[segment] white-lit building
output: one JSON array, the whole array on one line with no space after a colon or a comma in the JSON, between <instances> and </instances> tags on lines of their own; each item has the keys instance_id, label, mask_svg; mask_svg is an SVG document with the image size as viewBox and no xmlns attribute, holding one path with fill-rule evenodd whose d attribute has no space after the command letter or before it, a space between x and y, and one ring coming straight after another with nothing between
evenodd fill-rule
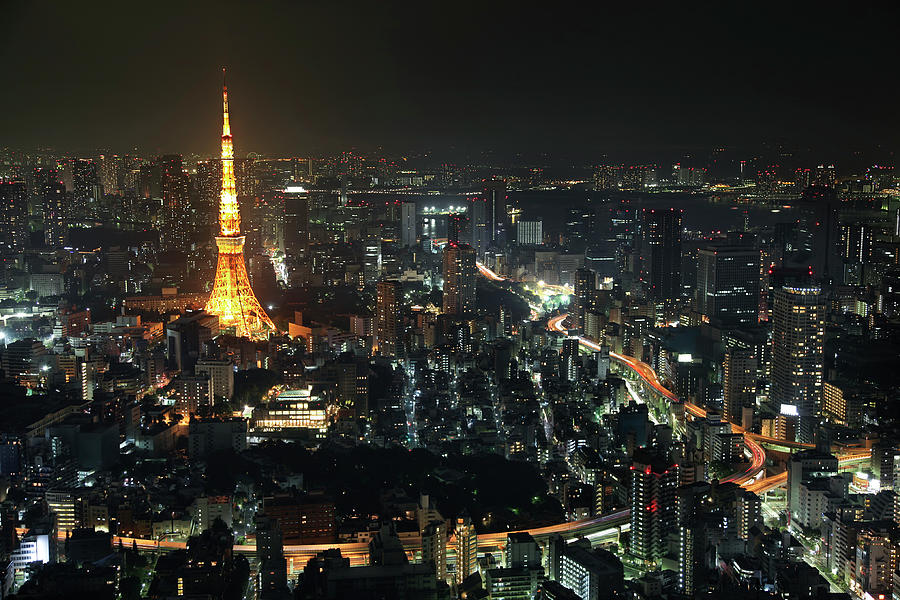
<instances>
[{"instance_id":1,"label":"white-lit building","mask_svg":"<svg viewBox=\"0 0 900 600\"><path fill-rule=\"evenodd\" d=\"M315 437L324 437L327 431L328 419L328 407L325 400L311 394L311 388L283 391L273 400L254 409L251 421L251 435L278 434L288 434L311 435Z\"/></svg>"}]
</instances>

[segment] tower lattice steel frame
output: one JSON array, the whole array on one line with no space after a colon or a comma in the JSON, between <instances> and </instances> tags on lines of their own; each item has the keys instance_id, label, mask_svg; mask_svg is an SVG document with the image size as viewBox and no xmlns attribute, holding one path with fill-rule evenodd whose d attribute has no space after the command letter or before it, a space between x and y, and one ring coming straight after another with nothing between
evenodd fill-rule
<instances>
[{"instance_id":1,"label":"tower lattice steel frame","mask_svg":"<svg viewBox=\"0 0 900 600\"><path fill-rule=\"evenodd\" d=\"M219 213L220 234L215 238L218 249L218 261L213 290L206 305L206 311L219 317L220 329L233 328L236 336L265 340L269 333L278 331L253 292L248 278L243 251L245 240L240 231L240 212L237 199L234 169L234 149L230 126L227 87L223 82L223 127L221 147L222 179Z\"/></svg>"}]
</instances>

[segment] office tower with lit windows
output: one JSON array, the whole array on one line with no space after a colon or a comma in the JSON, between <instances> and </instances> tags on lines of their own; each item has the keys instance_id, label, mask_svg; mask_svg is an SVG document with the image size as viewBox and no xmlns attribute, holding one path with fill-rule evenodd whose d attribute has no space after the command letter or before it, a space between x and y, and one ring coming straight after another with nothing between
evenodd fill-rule
<instances>
[{"instance_id":1,"label":"office tower with lit windows","mask_svg":"<svg viewBox=\"0 0 900 600\"><path fill-rule=\"evenodd\" d=\"M50 247L56 247L65 246L67 241L68 218L69 214L68 207L69 197L66 192L65 186L60 180L47 181L42 191L41 205L45 244Z\"/></svg>"},{"instance_id":2,"label":"office tower with lit windows","mask_svg":"<svg viewBox=\"0 0 900 600\"><path fill-rule=\"evenodd\" d=\"M430 564L434 567L435 575L439 582L444 582L447 578L447 553L448 527L446 522L441 520L435 520L428 523L422 530L422 562L426 564Z\"/></svg>"},{"instance_id":3,"label":"office tower with lit windows","mask_svg":"<svg viewBox=\"0 0 900 600\"><path fill-rule=\"evenodd\" d=\"M508 534L506 544L503 566L485 570L485 587L491 599L506 600L533 599L544 577L541 548L529 533L518 532Z\"/></svg>"},{"instance_id":4,"label":"office tower with lit windows","mask_svg":"<svg viewBox=\"0 0 900 600\"><path fill-rule=\"evenodd\" d=\"M476 265L475 250L470 246L461 243L460 245L447 245L444 250L443 261L443 276L444 280L443 295L443 313L460 316L472 314L475 310L476 282Z\"/></svg>"},{"instance_id":5,"label":"office tower with lit windows","mask_svg":"<svg viewBox=\"0 0 900 600\"><path fill-rule=\"evenodd\" d=\"M841 223L841 257L843 261L843 283L849 285L860 285L864 283L867 274L863 271L872 263L874 239L874 229L870 223L864 222Z\"/></svg>"},{"instance_id":6,"label":"office tower with lit windows","mask_svg":"<svg viewBox=\"0 0 900 600\"><path fill-rule=\"evenodd\" d=\"M600 548L592 549L589 540L583 538L567 544L558 534L553 534L548 541L549 586L545 586L538 598L577 598L595 600L613 600L625 597L624 580L624 567L622 561L612 552ZM554 584L558 584L564 590L571 590L572 595L557 595L550 590L559 590Z\"/></svg>"},{"instance_id":7,"label":"office tower with lit windows","mask_svg":"<svg viewBox=\"0 0 900 600\"><path fill-rule=\"evenodd\" d=\"M681 297L681 261L682 211L673 209L666 210L644 209L640 242L640 276L645 285L650 298L660 301L671 301Z\"/></svg>"},{"instance_id":8,"label":"office tower with lit windows","mask_svg":"<svg viewBox=\"0 0 900 600\"><path fill-rule=\"evenodd\" d=\"M380 236L376 235L369 235L363 241L363 274L364 282L368 285L375 282L381 276L382 266L382 241Z\"/></svg>"},{"instance_id":9,"label":"office tower with lit windows","mask_svg":"<svg viewBox=\"0 0 900 600\"><path fill-rule=\"evenodd\" d=\"M119 194L121 190L123 180L122 167L123 165L122 158L116 154L104 153L99 156L99 179L104 195Z\"/></svg>"},{"instance_id":10,"label":"office tower with lit windows","mask_svg":"<svg viewBox=\"0 0 900 600\"><path fill-rule=\"evenodd\" d=\"M596 274L590 270L585 268L581 268L576 270L574 278L574 294L572 298L575 320L575 328L578 334L584 334L585 330L586 315L593 308L592 306L596 289Z\"/></svg>"},{"instance_id":11,"label":"office tower with lit windows","mask_svg":"<svg viewBox=\"0 0 900 600\"><path fill-rule=\"evenodd\" d=\"M601 165L596 168L593 177L594 189L599 191L612 190L618 188L618 171L617 167L606 165Z\"/></svg>"},{"instance_id":12,"label":"office tower with lit windows","mask_svg":"<svg viewBox=\"0 0 900 600\"><path fill-rule=\"evenodd\" d=\"M456 570L454 579L457 585L461 585L466 578L476 572L478 563L477 558L478 541L477 537L477 533L473 524L468 516L461 516L456 519L454 536L455 542L456 566Z\"/></svg>"},{"instance_id":13,"label":"office tower with lit windows","mask_svg":"<svg viewBox=\"0 0 900 600\"><path fill-rule=\"evenodd\" d=\"M287 186L284 191L284 248L286 257L292 267L303 256L309 241L309 194L302 186Z\"/></svg>"},{"instance_id":14,"label":"office tower with lit windows","mask_svg":"<svg viewBox=\"0 0 900 600\"><path fill-rule=\"evenodd\" d=\"M696 295L697 311L708 318L711 323L723 327L749 326L758 322L759 304L760 259L759 251L751 247L741 246L723 246L721 247L701 248L698 253Z\"/></svg>"},{"instance_id":15,"label":"office tower with lit windows","mask_svg":"<svg viewBox=\"0 0 900 600\"><path fill-rule=\"evenodd\" d=\"M417 222L416 211L417 205L413 202L402 202L400 213L400 240L403 247L412 247L416 245L417 241Z\"/></svg>"},{"instance_id":16,"label":"office tower with lit windows","mask_svg":"<svg viewBox=\"0 0 900 600\"><path fill-rule=\"evenodd\" d=\"M87 159L75 159L72 164L73 190L73 212L75 217L81 219L95 215L98 202L101 196L101 190L95 161Z\"/></svg>"},{"instance_id":17,"label":"office tower with lit windows","mask_svg":"<svg viewBox=\"0 0 900 600\"><path fill-rule=\"evenodd\" d=\"M578 378L579 356L579 339L576 337L570 337L563 340L560 362L560 376L564 381L575 382Z\"/></svg>"},{"instance_id":18,"label":"office tower with lit windows","mask_svg":"<svg viewBox=\"0 0 900 600\"><path fill-rule=\"evenodd\" d=\"M538 246L543 244L543 221L539 220L522 220L517 223L516 228L517 237L516 240L519 245L528 246Z\"/></svg>"},{"instance_id":19,"label":"office tower with lit windows","mask_svg":"<svg viewBox=\"0 0 900 600\"><path fill-rule=\"evenodd\" d=\"M631 496L631 553L640 560L649 563L657 562L666 553L666 538L669 532L674 531L677 524L676 491L679 485L679 466L641 449L635 451L633 463L631 467L632 483Z\"/></svg>"},{"instance_id":20,"label":"office tower with lit windows","mask_svg":"<svg viewBox=\"0 0 900 600\"><path fill-rule=\"evenodd\" d=\"M825 326L825 304L819 287L786 287L775 291L773 305L772 363L772 379L771 398L779 412L779 435L784 439L810 443L814 441L814 435L823 397L824 346Z\"/></svg>"},{"instance_id":21,"label":"office tower with lit windows","mask_svg":"<svg viewBox=\"0 0 900 600\"><path fill-rule=\"evenodd\" d=\"M28 233L27 219L28 215L28 196L26 184L20 181L0 181L0 241L15 251L20 251L24 249L26 244Z\"/></svg>"},{"instance_id":22,"label":"office tower with lit windows","mask_svg":"<svg viewBox=\"0 0 900 600\"><path fill-rule=\"evenodd\" d=\"M237 197L234 166L234 149L229 117L227 87L223 86L223 131L221 141L222 153L222 182L219 209L219 234L216 238L219 254L213 290L206 305L206 311L219 317L219 326L225 330L233 329L236 336L263 339L277 330L254 294L248 277L243 251L245 238L241 233L241 217Z\"/></svg>"},{"instance_id":23,"label":"office tower with lit windows","mask_svg":"<svg viewBox=\"0 0 900 600\"><path fill-rule=\"evenodd\" d=\"M378 353L387 356L397 356L402 348L401 341L401 319L400 310L402 299L402 290L400 282L396 280L383 280L376 283L376 342Z\"/></svg>"},{"instance_id":24,"label":"office tower with lit windows","mask_svg":"<svg viewBox=\"0 0 900 600\"><path fill-rule=\"evenodd\" d=\"M189 245L191 231L190 178L183 168L183 160L181 155L166 155L159 158L160 174L160 186L162 197L164 222L161 228L160 237L162 246L173 249L184 249Z\"/></svg>"},{"instance_id":25,"label":"office tower with lit windows","mask_svg":"<svg viewBox=\"0 0 900 600\"><path fill-rule=\"evenodd\" d=\"M450 245L458 245L460 242L462 232L467 219L462 213L453 212L448 215L447 220L447 243Z\"/></svg>"},{"instance_id":26,"label":"office tower with lit windows","mask_svg":"<svg viewBox=\"0 0 900 600\"><path fill-rule=\"evenodd\" d=\"M752 426L752 411L755 406L756 394L757 371L758 367L757 359L752 349L732 347L726 350L723 362L723 410L725 419L739 425L744 425L744 409L750 408L750 423Z\"/></svg>"}]
</instances>

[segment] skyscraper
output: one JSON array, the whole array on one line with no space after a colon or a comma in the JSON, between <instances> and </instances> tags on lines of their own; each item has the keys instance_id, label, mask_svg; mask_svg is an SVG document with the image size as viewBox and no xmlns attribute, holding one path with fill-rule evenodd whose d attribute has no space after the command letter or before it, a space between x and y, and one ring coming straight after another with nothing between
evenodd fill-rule
<instances>
[{"instance_id":1,"label":"skyscraper","mask_svg":"<svg viewBox=\"0 0 900 600\"><path fill-rule=\"evenodd\" d=\"M681 247L682 211L673 209L666 210L644 209L641 242L641 278L647 288L650 299L669 301L679 298L681 293Z\"/></svg>"},{"instance_id":2,"label":"skyscraper","mask_svg":"<svg viewBox=\"0 0 900 600\"><path fill-rule=\"evenodd\" d=\"M472 247L464 244L448 245L444 248L443 265L444 286L443 291L443 314L460 315L472 314L475 310L476 268L475 252Z\"/></svg>"},{"instance_id":3,"label":"skyscraper","mask_svg":"<svg viewBox=\"0 0 900 600\"><path fill-rule=\"evenodd\" d=\"M10 181L4 182L0 181L0 241L10 246L13 250L20 251L24 249L28 232L27 222L28 208L28 196L25 183L20 181Z\"/></svg>"},{"instance_id":4,"label":"skyscraper","mask_svg":"<svg viewBox=\"0 0 900 600\"><path fill-rule=\"evenodd\" d=\"M696 296L698 312L708 317L712 323L725 327L746 326L758 322L759 301L760 258L758 250L751 247L735 246L724 246L700 249L698 255Z\"/></svg>"},{"instance_id":5,"label":"skyscraper","mask_svg":"<svg viewBox=\"0 0 900 600\"><path fill-rule=\"evenodd\" d=\"M772 351L772 398L780 413L779 419L783 425L780 432L785 439L796 439L802 442L814 442L815 423L820 410L823 391L825 305L818 287L784 287L774 293Z\"/></svg>"},{"instance_id":6,"label":"skyscraper","mask_svg":"<svg viewBox=\"0 0 900 600\"><path fill-rule=\"evenodd\" d=\"M570 337L563 340L563 344L561 356L560 373L561 379L574 383L578 378L579 339L576 337Z\"/></svg>"},{"instance_id":7,"label":"skyscraper","mask_svg":"<svg viewBox=\"0 0 900 600\"><path fill-rule=\"evenodd\" d=\"M121 156L109 153L105 153L99 156L100 167L99 178L105 195L121 193L121 186L123 182L123 177L122 168L123 164Z\"/></svg>"},{"instance_id":8,"label":"skyscraper","mask_svg":"<svg viewBox=\"0 0 900 600\"><path fill-rule=\"evenodd\" d=\"M449 214L447 218L447 232L448 244L459 244L461 234L465 221L465 217L460 213L454 213Z\"/></svg>"},{"instance_id":9,"label":"skyscraper","mask_svg":"<svg viewBox=\"0 0 900 600\"><path fill-rule=\"evenodd\" d=\"M76 218L83 218L91 216L95 213L101 193L99 180L96 165L91 159L75 159L72 165L73 181L73 213Z\"/></svg>"},{"instance_id":10,"label":"skyscraper","mask_svg":"<svg viewBox=\"0 0 900 600\"><path fill-rule=\"evenodd\" d=\"M376 283L377 300L376 305L376 343L378 351L383 355L390 356L397 355L400 348L400 318L401 284L396 280L383 280Z\"/></svg>"},{"instance_id":11,"label":"skyscraper","mask_svg":"<svg viewBox=\"0 0 900 600\"><path fill-rule=\"evenodd\" d=\"M190 181L188 174L184 171L182 155L164 155L159 159L160 171L160 188L162 193L164 225L160 233L161 244L170 249L181 249L189 246L191 230Z\"/></svg>"},{"instance_id":12,"label":"skyscraper","mask_svg":"<svg viewBox=\"0 0 900 600\"><path fill-rule=\"evenodd\" d=\"M575 314L575 328L579 334L585 333L585 315L590 310L596 288L596 276L594 272L588 269L581 268L576 270L574 280L574 287L573 306Z\"/></svg>"},{"instance_id":13,"label":"skyscraper","mask_svg":"<svg viewBox=\"0 0 900 600\"><path fill-rule=\"evenodd\" d=\"M742 425L743 407L755 407L756 394L757 360L751 348L727 348L723 363L723 392L724 396L723 405L725 419L733 423Z\"/></svg>"},{"instance_id":14,"label":"skyscraper","mask_svg":"<svg viewBox=\"0 0 900 600\"><path fill-rule=\"evenodd\" d=\"M476 571L477 567L477 533L473 524L468 516L462 516L457 518L455 526L455 538L456 566L455 581L459 586L470 575Z\"/></svg>"},{"instance_id":15,"label":"skyscraper","mask_svg":"<svg viewBox=\"0 0 900 600\"><path fill-rule=\"evenodd\" d=\"M841 282L843 275L843 266L839 210L840 201L833 187L824 187L815 185L804 191L801 200L797 205L799 209L798 228L797 235L798 239L797 250L794 254L794 259L797 263L808 265L813 276L820 280Z\"/></svg>"},{"instance_id":16,"label":"skyscraper","mask_svg":"<svg viewBox=\"0 0 900 600\"><path fill-rule=\"evenodd\" d=\"M531 220L529 221L519 221L516 226L517 235L516 240L519 245L532 246L537 246L543 244L543 221L539 220Z\"/></svg>"},{"instance_id":17,"label":"skyscraper","mask_svg":"<svg viewBox=\"0 0 900 600\"><path fill-rule=\"evenodd\" d=\"M62 246L66 245L67 231L67 219L69 215L67 210L68 198L64 184L57 179L49 180L43 187L42 194L42 213L45 243L51 247Z\"/></svg>"},{"instance_id":18,"label":"skyscraper","mask_svg":"<svg viewBox=\"0 0 900 600\"><path fill-rule=\"evenodd\" d=\"M401 244L405 247L411 247L416 245L417 241L416 203L412 202L401 202L400 231Z\"/></svg>"},{"instance_id":19,"label":"skyscraper","mask_svg":"<svg viewBox=\"0 0 900 600\"><path fill-rule=\"evenodd\" d=\"M507 198L507 190L505 181L501 179L491 179L485 181L482 194L487 206L487 217L489 221L490 239L490 243L495 246L500 247L505 241L506 228L508 219L506 202Z\"/></svg>"},{"instance_id":20,"label":"skyscraper","mask_svg":"<svg viewBox=\"0 0 900 600\"><path fill-rule=\"evenodd\" d=\"M309 240L309 196L305 189L299 186L288 186L284 193L284 241L286 257L293 263L302 256Z\"/></svg>"},{"instance_id":21,"label":"skyscraper","mask_svg":"<svg viewBox=\"0 0 900 600\"><path fill-rule=\"evenodd\" d=\"M646 451L637 450L631 469L632 477L631 520L631 553L643 561L653 562L661 558L666 552L666 537L669 532L674 531L677 524L676 491L679 484L679 472L677 464L672 464Z\"/></svg>"},{"instance_id":22,"label":"skyscraper","mask_svg":"<svg viewBox=\"0 0 900 600\"><path fill-rule=\"evenodd\" d=\"M227 86L223 86L222 182L219 216L220 231L216 239L219 255L214 287L206 306L208 312L219 317L220 329L233 329L237 336L261 339L267 337L269 332L275 332L276 328L255 296L249 282L243 252L245 237L241 235L240 214L235 186L233 138L231 134L228 107Z\"/></svg>"}]
</instances>

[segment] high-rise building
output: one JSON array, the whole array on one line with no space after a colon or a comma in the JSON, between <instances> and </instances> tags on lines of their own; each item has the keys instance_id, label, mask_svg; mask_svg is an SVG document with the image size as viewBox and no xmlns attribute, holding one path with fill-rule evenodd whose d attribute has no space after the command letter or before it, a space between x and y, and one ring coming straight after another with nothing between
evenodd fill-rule
<instances>
[{"instance_id":1,"label":"high-rise building","mask_svg":"<svg viewBox=\"0 0 900 600\"><path fill-rule=\"evenodd\" d=\"M227 88L223 85L222 183L219 211L219 234L216 238L219 254L214 286L206 307L208 312L219 317L220 328L227 330L233 329L236 336L260 339L277 330L254 294L250 284L243 253L245 237L241 235L240 221L241 217L237 197L234 164L234 150L229 118Z\"/></svg>"},{"instance_id":2,"label":"high-rise building","mask_svg":"<svg viewBox=\"0 0 900 600\"><path fill-rule=\"evenodd\" d=\"M309 241L309 196L307 191L300 186L288 186L284 191L284 248L286 256L293 264L302 256Z\"/></svg>"},{"instance_id":3,"label":"high-rise building","mask_svg":"<svg viewBox=\"0 0 900 600\"><path fill-rule=\"evenodd\" d=\"M843 283L849 285L859 285L864 283L864 276L863 269L872 262L874 239L874 230L871 224L866 222L841 223L841 257L843 261Z\"/></svg>"},{"instance_id":4,"label":"high-rise building","mask_svg":"<svg viewBox=\"0 0 900 600\"><path fill-rule=\"evenodd\" d=\"M475 312L476 266L475 250L470 246L462 244L460 245L449 245L444 249L443 266L444 287L443 292L443 313L454 315L467 315Z\"/></svg>"},{"instance_id":5,"label":"high-rise building","mask_svg":"<svg viewBox=\"0 0 900 600\"><path fill-rule=\"evenodd\" d=\"M457 518L455 525L455 542L456 564L455 581L458 586L468 577L477 571L477 550L478 546L477 533L473 524L468 516L462 516Z\"/></svg>"},{"instance_id":6,"label":"high-rise building","mask_svg":"<svg viewBox=\"0 0 900 600\"><path fill-rule=\"evenodd\" d=\"M724 246L700 249L698 255L696 296L698 312L708 317L712 323L725 327L745 326L758 322L759 301L760 258L758 250L751 247L739 246Z\"/></svg>"},{"instance_id":7,"label":"high-rise building","mask_svg":"<svg viewBox=\"0 0 900 600\"><path fill-rule=\"evenodd\" d=\"M210 358L200 358L195 365L195 372L198 374L204 374L208 376L210 380L211 391L214 398L221 398L226 400L230 400L234 393L234 367L230 361Z\"/></svg>"},{"instance_id":8,"label":"high-rise building","mask_svg":"<svg viewBox=\"0 0 900 600\"><path fill-rule=\"evenodd\" d=\"M632 474L631 507L631 553L642 561L655 562L662 558L666 551L666 536L668 532L675 531L677 520L675 493L679 483L679 469L677 464L672 464L646 451L637 450L630 470Z\"/></svg>"},{"instance_id":9,"label":"high-rise building","mask_svg":"<svg viewBox=\"0 0 900 600\"><path fill-rule=\"evenodd\" d=\"M411 247L416 245L417 241L417 230L416 203L412 202L401 202L400 221L400 236L401 244L405 247Z\"/></svg>"},{"instance_id":10,"label":"high-rise building","mask_svg":"<svg viewBox=\"0 0 900 600\"><path fill-rule=\"evenodd\" d=\"M596 168L593 179L595 190L607 190L616 189L618 186L618 176L616 167L608 165L601 165Z\"/></svg>"},{"instance_id":11,"label":"high-rise building","mask_svg":"<svg viewBox=\"0 0 900 600\"><path fill-rule=\"evenodd\" d=\"M75 159L72 165L73 183L73 216L81 219L95 215L98 203L101 197L101 188L97 172L96 164L90 159Z\"/></svg>"},{"instance_id":12,"label":"high-rise building","mask_svg":"<svg viewBox=\"0 0 900 600\"><path fill-rule=\"evenodd\" d=\"M773 307L772 362L772 379L771 398L779 410L780 434L783 438L812 443L821 406L823 388L825 317L825 307L820 288L783 287L774 293Z\"/></svg>"},{"instance_id":13,"label":"high-rise building","mask_svg":"<svg viewBox=\"0 0 900 600\"><path fill-rule=\"evenodd\" d=\"M453 245L457 245L460 243L462 231L466 220L464 215L460 213L455 212L449 214L447 218L447 234L448 244Z\"/></svg>"},{"instance_id":14,"label":"high-rise building","mask_svg":"<svg viewBox=\"0 0 900 600\"><path fill-rule=\"evenodd\" d=\"M363 242L363 274L365 284L370 284L376 281L380 277L382 269L382 239L377 235L369 235Z\"/></svg>"},{"instance_id":15,"label":"high-rise building","mask_svg":"<svg viewBox=\"0 0 900 600\"><path fill-rule=\"evenodd\" d=\"M809 268L812 276L819 280L841 282L843 275L843 267L839 210L840 201L833 187L814 186L804 191L801 200L797 205L799 209L797 235L797 246L793 254L794 261Z\"/></svg>"},{"instance_id":16,"label":"high-rise building","mask_svg":"<svg viewBox=\"0 0 900 600\"><path fill-rule=\"evenodd\" d=\"M434 520L427 524L422 531L422 563L433 565L436 578L443 583L447 578L447 550L448 530L446 522L438 520Z\"/></svg>"},{"instance_id":17,"label":"high-rise building","mask_svg":"<svg viewBox=\"0 0 900 600\"><path fill-rule=\"evenodd\" d=\"M490 179L484 181L482 195L487 205L487 216L489 220L490 242L494 247L500 247L506 242L505 238L508 218L507 209L507 187L505 182L501 179Z\"/></svg>"},{"instance_id":18,"label":"high-rise building","mask_svg":"<svg viewBox=\"0 0 900 600\"><path fill-rule=\"evenodd\" d=\"M255 524L258 570L258 580L257 584L260 599L283 597L287 590L287 565L283 550L283 537L277 519L269 517L263 513L258 513L254 519Z\"/></svg>"},{"instance_id":19,"label":"high-rise building","mask_svg":"<svg viewBox=\"0 0 900 600\"><path fill-rule=\"evenodd\" d=\"M644 209L643 216L640 257L641 261L641 278L651 299L669 301L679 298L681 294L681 255L682 211L673 209L667 210Z\"/></svg>"},{"instance_id":20,"label":"high-rise building","mask_svg":"<svg viewBox=\"0 0 900 600\"><path fill-rule=\"evenodd\" d=\"M377 299L376 304L376 345L379 352L386 356L396 356L401 349L401 319L400 310L402 298L402 288L400 282L396 280L382 280L377 283L376 288Z\"/></svg>"},{"instance_id":21,"label":"high-rise building","mask_svg":"<svg viewBox=\"0 0 900 600\"><path fill-rule=\"evenodd\" d=\"M0 241L16 251L21 251L25 248L28 232L27 220L28 214L28 196L26 183L18 181L0 181Z\"/></svg>"},{"instance_id":22,"label":"high-rise building","mask_svg":"<svg viewBox=\"0 0 900 600\"><path fill-rule=\"evenodd\" d=\"M838 473L838 459L833 455L813 449L796 452L791 455L787 464L787 482L786 505L789 514L795 515L801 512L801 487L803 483L813 479L826 479Z\"/></svg>"},{"instance_id":23,"label":"high-rise building","mask_svg":"<svg viewBox=\"0 0 900 600\"><path fill-rule=\"evenodd\" d=\"M534 598L544 577L544 571L542 565L542 551L531 535L527 533L512 533L507 536L507 543L504 556L503 567L488 569L485 574L485 586L491 598L501 600L530 600Z\"/></svg>"},{"instance_id":24,"label":"high-rise building","mask_svg":"<svg viewBox=\"0 0 900 600\"><path fill-rule=\"evenodd\" d=\"M578 337L570 337L563 340L560 368L561 372L560 375L563 380L573 382L578 379L579 341Z\"/></svg>"},{"instance_id":25,"label":"high-rise building","mask_svg":"<svg viewBox=\"0 0 900 600\"><path fill-rule=\"evenodd\" d=\"M187 374L180 374L172 382L175 399L175 410L186 419L193 415L200 415L209 411L212 405L212 393L210 377L206 374L193 375Z\"/></svg>"},{"instance_id":26,"label":"high-rise building","mask_svg":"<svg viewBox=\"0 0 900 600\"><path fill-rule=\"evenodd\" d=\"M601 549L592 550L589 541L584 539L567 544L557 535L553 535L548 542L549 581L558 583L562 588L573 591L575 597L587 600L614 600L624 597L624 568L622 562L611 552ZM568 598L568 596L554 594L553 597ZM542 597L548 597L544 588Z\"/></svg>"},{"instance_id":27,"label":"high-rise building","mask_svg":"<svg viewBox=\"0 0 900 600\"><path fill-rule=\"evenodd\" d=\"M752 348L727 348L723 363L723 407L725 419L736 424L743 425L743 413L745 408L751 408L755 406L757 373L758 363Z\"/></svg>"},{"instance_id":28,"label":"high-rise building","mask_svg":"<svg viewBox=\"0 0 900 600\"><path fill-rule=\"evenodd\" d=\"M122 158L117 155L108 153L100 154L99 161L100 165L99 174L99 178L104 194L120 194L123 180L122 168L123 166Z\"/></svg>"},{"instance_id":29,"label":"high-rise building","mask_svg":"<svg viewBox=\"0 0 900 600\"><path fill-rule=\"evenodd\" d=\"M581 268L576 270L574 278L574 286L573 307L575 315L575 329L580 334L585 333L585 323L587 313L591 310L596 288L596 276L594 272L588 269Z\"/></svg>"},{"instance_id":30,"label":"high-rise building","mask_svg":"<svg viewBox=\"0 0 900 600\"><path fill-rule=\"evenodd\" d=\"M516 226L517 238L518 245L533 245L535 246L543 244L543 221L539 220L528 220L526 221L519 221Z\"/></svg>"},{"instance_id":31,"label":"high-rise building","mask_svg":"<svg viewBox=\"0 0 900 600\"><path fill-rule=\"evenodd\" d=\"M67 225L69 214L68 206L69 198L66 192L64 184L58 178L58 174L54 171L54 177L48 177L41 190L41 203L45 245L52 247L65 246L67 239Z\"/></svg>"}]
</instances>

